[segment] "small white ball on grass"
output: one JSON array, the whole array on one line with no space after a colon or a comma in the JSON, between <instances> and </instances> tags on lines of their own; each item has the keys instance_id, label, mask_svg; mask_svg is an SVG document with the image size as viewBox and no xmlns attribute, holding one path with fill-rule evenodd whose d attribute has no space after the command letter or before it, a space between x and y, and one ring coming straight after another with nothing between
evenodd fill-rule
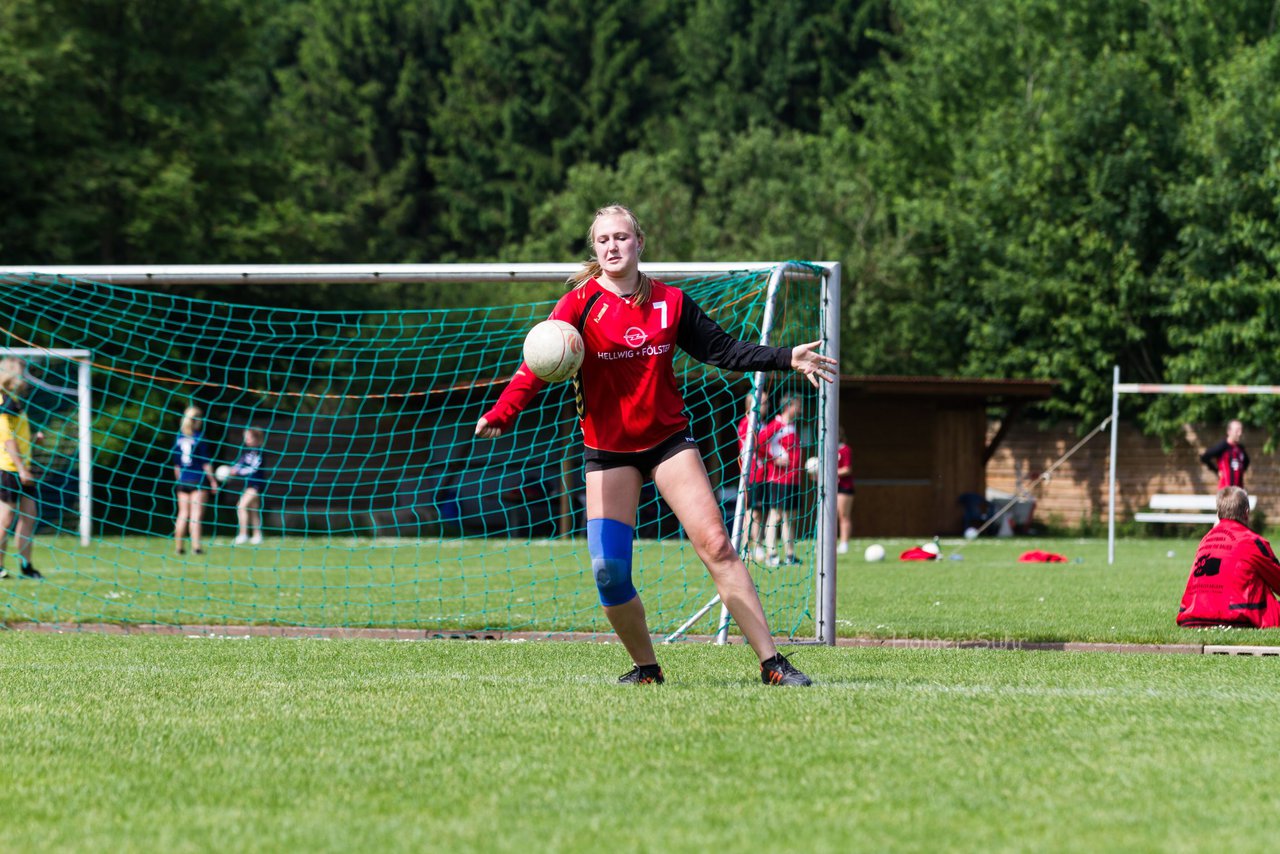
<instances>
[{"instance_id":1,"label":"small white ball on grass","mask_svg":"<svg viewBox=\"0 0 1280 854\"><path fill-rule=\"evenodd\" d=\"M972 540L977 538L979 532L976 527L969 527L964 530L964 536L966 540Z\"/></svg>"},{"instance_id":2,"label":"small white ball on grass","mask_svg":"<svg viewBox=\"0 0 1280 854\"><path fill-rule=\"evenodd\" d=\"M940 548L937 543L929 542L922 545L920 548L924 551L935 556L940 555Z\"/></svg>"},{"instance_id":3,"label":"small white ball on grass","mask_svg":"<svg viewBox=\"0 0 1280 854\"><path fill-rule=\"evenodd\" d=\"M869 562L878 562L883 560L885 556L885 550L883 546L879 544L872 544L865 549L864 556L865 560Z\"/></svg>"}]
</instances>

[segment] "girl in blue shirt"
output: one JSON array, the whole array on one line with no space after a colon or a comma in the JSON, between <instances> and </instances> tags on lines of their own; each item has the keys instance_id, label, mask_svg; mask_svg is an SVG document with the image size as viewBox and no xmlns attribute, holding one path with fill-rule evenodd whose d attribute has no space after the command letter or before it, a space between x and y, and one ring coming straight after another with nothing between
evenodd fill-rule
<instances>
[{"instance_id":1,"label":"girl in blue shirt","mask_svg":"<svg viewBox=\"0 0 1280 854\"><path fill-rule=\"evenodd\" d=\"M175 525L175 554L182 555L184 550L183 542L189 532L193 554L204 554L201 544L202 522L207 485L209 493L217 493L217 483L211 466L209 450L202 433L202 410L192 405L183 412L179 433L174 442L172 460L178 509Z\"/></svg>"}]
</instances>

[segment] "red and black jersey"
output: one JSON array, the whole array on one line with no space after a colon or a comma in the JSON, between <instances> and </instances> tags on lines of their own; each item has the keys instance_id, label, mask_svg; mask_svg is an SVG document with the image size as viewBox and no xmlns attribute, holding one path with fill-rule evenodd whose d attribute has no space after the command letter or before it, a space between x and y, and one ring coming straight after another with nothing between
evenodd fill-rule
<instances>
[{"instance_id":1,"label":"red and black jersey","mask_svg":"<svg viewBox=\"0 0 1280 854\"><path fill-rule=\"evenodd\" d=\"M855 479L852 473L845 475L839 475L839 471L847 468L851 468L852 464L852 454L850 446L842 442L838 444L837 457L837 470L838 474L837 489L841 491L851 491L855 489Z\"/></svg>"},{"instance_id":2,"label":"red and black jersey","mask_svg":"<svg viewBox=\"0 0 1280 854\"><path fill-rule=\"evenodd\" d=\"M1222 520L1201 540L1176 620L1179 626L1231 625L1260 628L1280 627L1280 606L1274 594L1280 589L1280 565L1268 541L1236 520Z\"/></svg>"},{"instance_id":3,"label":"red and black jersey","mask_svg":"<svg viewBox=\"0 0 1280 854\"><path fill-rule=\"evenodd\" d=\"M765 467L758 454L753 454L748 481L750 483L762 483L765 478ZM742 462L741 458L746 450L747 431L749 426L750 416L744 416L738 424L738 431L740 466Z\"/></svg>"},{"instance_id":4,"label":"red and black jersey","mask_svg":"<svg viewBox=\"0 0 1280 854\"><path fill-rule=\"evenodd\" d=\"M590 448L620 453L634 453L652 448L678 432L687 430L689 422L672 367L676 346L705 363L735 371L775 370L791 367L791 349L764 346L734 339L713 321L683 291L654 280L650 300L639 305L602 287L594 278L582 285L569 291L557 303L549 317L571 323L582 331L585 355L578 377L584 442ZM483 417L492 425L506 430L517 415L546 383L536 378L523 362L493 408Z\"/></svg>"},{"instance_id":5,"label":"red and black jersey","mask_svg":"<svg viewBox=\"0 0 1280 854\"><path fill-rule=\"evenodd\" d=\"M794 422L788 423L776 417L763 428L757 440L761 458L765 461L765 480L770 483L790 485L799 485L803 460L799 459L801 451L799 434Z\"/></svg>"},{"instance_id":6,"label":"red and black jersey","mask_svg":"<svg viewBox=\"0 0 1280 854\"><path fill-rule=\"evenodd\" d=\"M1200 458L1209 469L1219 475L1218 490L1228 486L1244 486L1244 475L1249 465L1249 457L1242 443L1230 443L1224 439L1207 450Z\"/></svg>"}]
</instances>

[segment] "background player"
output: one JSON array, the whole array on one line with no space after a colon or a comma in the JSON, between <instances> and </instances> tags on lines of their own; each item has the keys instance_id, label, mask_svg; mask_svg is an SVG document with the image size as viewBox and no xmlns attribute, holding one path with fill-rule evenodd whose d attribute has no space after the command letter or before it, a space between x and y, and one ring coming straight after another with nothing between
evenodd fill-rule
<instances>
[{"instance_id":1,"label":"background player","mask_svg":"<svg viewBox=\"0 0 1280 854\"><path fill-rule=\"evenodd\" d=\"M765 504L765 468L756 454L752 454L744 503L748 511L747 526L748 548L758 562L763 562L766 556L763 542ZM745 464L747 432L751 414L755 409L755 394L751 393L746 396L744 417L738 423L739 459L740 466ZM768 406L768 393L762 389L760 395L759 418L763 418Z\"/></svg>"},{"instance_id":2,"label":"background player","mask_svg":"<svg viewBox=\"0 0 1280 854\"><path fill-rule=\"evenodd\" d=\"M243 430L243 449L231 469L231 476L243 478L245 483L237 504L238 533L234 542L238 544L259 544L263 542L261 505L266 486L266 473L263 466L263 443L266 435L260 428L248 427Z\"/></svg>"},{"instance_id":3,"label":"background player","mask_svg":"<svg viewBox=\"0 0 1280 854\"><path fill-rule=\"evenodd\" d=\"M38 579L44 577L34 566L31 558L37 509L34 494L36 479L31 460L31 432L23 398L26 390L25 365L20 359L11 356L0 358L0 579L9 577L3 565L5 551L12 527L23 578Z\"/></svg>"},{"instance_id":4,"label":"background player","mask_svg":"<svg viewBox=\"0 0 1280 854\"><path fill-rule=\"evenodd\" d=\"M178 436L174 440L172 458L177 504L177 516L175 521L174 548L176 555L184 554L184 540L189 532L193 554L203 554L202 541L202 521L206 496L206 483L210 493L216 493L218 488L211 465L208 447L203 435L202 409L191 405L183 412Z\"/></svg>"},{"instance_id":5,"label":"background player","mask_svg":"<svg viewBox=\"0 0 1280 854\"><path fill-rule=\"evenodd\" d=\"M1223 625L1253 628L1280 628L1280 605L1275 597L1280 590L1280 565L1268 541L1248 528L1249 500L1244 488L1229 486L1219 491L1217 498L1217 513L1219 521L1200 542L1176 620L1177 624L1184 627Z\"/></svg>"},{"instance_id":6,"label":"background player","mask_svg":"<svg viewBox=\"0 0 1280 854\"><path fill-rule=\"evenodd\" d=\"M855 491L855 481L853 473L851 447L847 444L845 430L842 425L839 429L839 441L837 453L837 508L839 535L837 552L841 554L847 553L853 527L853 510Z\"/></svg>"},{"instance_id":7,"label":"background player","mask_svg":"<svg viewBox=\"0 0 1280 854\"><path fill-rule=\"evenodd\" d=\"M1219 490L1227 486L1244 487L1244 477L1249 465L1249 457L1242 442L1243 426L1241 420L1233 420L1228 423L1226 438L1209 448L1199 457L1208 468L1219 476L1218 485Z\"/></svg>"},{"instance_id":8,"label":"background player","mask_svg":"<svg viewBox=\"0 0 1280 854\"><path fill-rule=\"evenodd\" d=\"M580 373L579 404L585 445L588 543L601 604L636 667L618 680L625 683L662 683L642 602L631 580L632 542L641 486L650 477L681 523L693 547L709 571L723 601L761 661L761 680L768 684L808 685L810 680L777 651L751 577L733 547L688 423L672 365L676 345L707 364L739 371L793 368L815 384L834 379L835 360L815 352L819 341L792 348L766 347L736 340L723 331L681 290L650 279L637 268L645 236L631 211L618 205L598 210L589 232L594 259L569 281L575 286L559 300L550 317L570 322L582 331L586 354ZM476 436L499 436L544 385L523 363L493 407L477 421Z\"/></svg>"},{"instance_id":9,"label":"background player","mask_svg":"<svg viewBox=\"0 0 1280 854\"><path fill-rule=\"evenodd\" d=\"M791 395L784 399L776 417L762 430L758 440L759 453L764 462L768 496L768 511L765 527L765 541L769 564L773 566L798 564L794 545L793 514L798 510L801 491L802 456L796 421L802 413L803 403L798 395ZM785 559L780 558L778 551L778 537L780 532Z\"/></svg>"}]
</instances>

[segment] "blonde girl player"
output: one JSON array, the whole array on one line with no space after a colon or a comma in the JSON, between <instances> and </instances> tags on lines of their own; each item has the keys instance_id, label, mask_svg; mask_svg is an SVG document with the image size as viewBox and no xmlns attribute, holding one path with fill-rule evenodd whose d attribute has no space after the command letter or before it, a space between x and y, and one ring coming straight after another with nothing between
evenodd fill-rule
<instances>
[{"instance_id":1,"label":"blonde girl player","mask_svg":"<svg viewBox=\"0 0 1280 854\"><path fill-rule=\"evenodd\" d=\"M177 506L174 549L176 554L183 555L185 539L189 532L193 554L202 554L202 522L206 497L206 484L209 493L216 493L218 488L211 465L209 450L203 435L202 409L191 405L183 413L178 434L173 443L172 458Z\"/></svg>"},{"instance_id":2,"label":"blonde girl player","mask_svg":"<svg viewBox=\"0 0 1280 854\"><path fill-rule=\"evenodd\" d=\"M33 565L31 555L37 508L33 494L36 479L31 462L31 433L23 399L26 387L23 362L15 357L0 358L0 580L10 577L3 564L11 527L14 531L22 578L41 579L42 575Z\"/></svg>"},{"instance_id":3,"label":"blonde girl player","mask_svg":"<svg viewBox=\"0 0 1280 854\"><path fill-rule=\"evenodd\" d=\"M767 347L732 339L681 290L651 279L637 269L645 237L633 213L622 205L599 209L588 233L594 258L569 280L572 287L557 303L550 317L567 321L582 331L586 353L580 372L581 420L585 446L588 545L601 605L635 666L618 681L632 684L663 683L641 600L631 580L632 544L640 491L649 477L681 523L693 548L706 566L723 601L760 660L761 679L767 684L808 685L810 680L777 651L751 577L732 545L689 425L672 366L675 346L711 365L737 371L795 369L816 385L834 378L835 360L816 352L819 341L792 348ZM496 402L477 422L475 435L486 438L501 436L544 384L522 364Z\"/></svg>"},{"instance_id":4,"label":"blonde girl player","mask_svg":"<svg viewBox=\"0 0 1280 854\"><path fill-rule=\"evenodd\" d=\"M255 545L263 542L261 505L266 486L266 479L263 467L263 451L264 431L255 427L248 427L243 430L243 450L231 468L231 476L243 478L245 483L237 504L238 533L235 539L236 544L250 543Z\"/></svg>"}]
</instances>

